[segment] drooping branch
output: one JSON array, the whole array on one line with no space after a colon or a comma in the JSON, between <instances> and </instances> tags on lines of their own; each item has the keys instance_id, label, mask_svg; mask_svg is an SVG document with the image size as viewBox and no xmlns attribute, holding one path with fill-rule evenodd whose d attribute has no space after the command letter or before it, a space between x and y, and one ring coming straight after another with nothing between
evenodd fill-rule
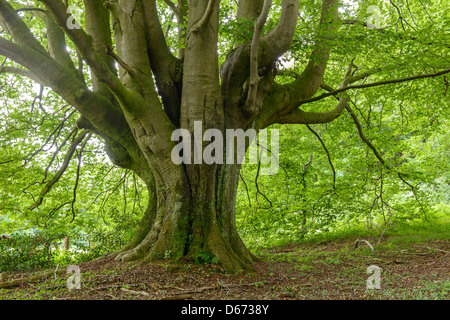
<instances>
[{"instance_id":1,"label":"drooping branch","mask_svg":"<svg viewBox=\"0 0 450 320\"><path fill-rule=\"evenodd\" d=\"M81 165L82 161L82 155L86 145L92 135L91 131L87 136L80 148L80 149L77 153L78 162L76 172L76 176L75 183L73 189L73 197L71 202L72 220L69 222L71 223L74 221L75 217L75 210L74 206L77 199L77 191L79 182Z\"/></svg>"},{"instance_id":2,"label":"drooping branch","mask_svg":"<svg viewBox=\"0 0 450 320\"><path fill-rule=\"evenodd\" d=\"M72 129L72 130L61 143L59 147L58 146L55 152L54 151L52 157L48 163L45 169L44 174L42 181L42 184L45 183L46 178L47 180L48 172L49 170L57 156L60 152L62 148L66 145L70 138L74 135L76 135L77 131L78 131L76 127Z\"/></svg>"},{"instance_id":3,"label":"drooping branch","mask_svg":"<svg viewBox=\"0 0 450 320\"><path fill-rule=\"evenodd\" d=\"M59 136L67 120L71 118L75 112L76 111L73 111L59 123L57 127L53 130L46 139L44 143L40 148L33 152L25 159L23 164L22 167L29 163L35 156L41 152L46 151L47 151L52 148L55 144L56 140ZM76 133L76 128L74 128L70 133L67 139L71 136ZM49 143L52 139L53 136L53 141L50 147L48 147L45 151L44 149Z\"/></svg>"},{"instance_id":4,"label":"drooping branch","mask_svg":"<svg viewBox=\"0 0 450 320\"><path fill-rule=\"evenodd\" d=\"M363 132L362 127L356 115L348 104L347 103L346 108L353 120L357 128L358 132L359 135L362 141L371 149L373 153L380 162L381 164L386 165L386 164L384 160L381 156L376 148L366 137Z\"/></svg>"},{"instance_id":5,"label":"drooping branch","mask_svg":"<svg viewBox=\"0 0 450 320\"><path fill-rule=\"evenodd\" d=\"M58 182L67 169L69 165L73 155L76 150L78 146L85 138L89 134L89 130L83 130L80 134L72 143L67 153L66 154L62 165L51 181L49 181L39 195L35 203L27 209L31 211L35 209L41 205L45 195L49 192L54 185Z\"/></svg>"},{"instance_id":6,"label":"drooping branch","mask_svg":"<svg viewBox=\"0 0 450 320\"><path fill-rule=\"evenodd\" d=\"M405 179L403 176L405 174L398 172L397 173L397 174L400 180L410 188L417 202L420 206L424 216L425 220L428 221L425 209L418 197L415 186L414 186L407 181Z\"/></svg>"},{"instance_id":7,"label":"drooping branch","mask_svg":"<svg viewBox=\"0 0 450 320\"><path fill-rule=\"evenodd\" d=\"M333 174L333 189L336 189L336 172L333 164L331 158L330 154L323 140L318 133L314 130L308 125L305 126L308 128L309 132L310 131L315 135L321 144L323 148L327 155L328 161L332 170Z\"/></svg>"}]
</instances>

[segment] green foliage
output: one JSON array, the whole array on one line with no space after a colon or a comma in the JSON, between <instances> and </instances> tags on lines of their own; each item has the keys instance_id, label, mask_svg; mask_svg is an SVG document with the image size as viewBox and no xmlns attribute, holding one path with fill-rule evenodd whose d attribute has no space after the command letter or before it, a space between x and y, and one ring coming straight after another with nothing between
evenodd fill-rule
<instances>
[{"instance_id":1,"label":"green foliage","mask_svg":"<svg viewBox=\"0 0 450 320\"><path fill-rule=\"evenodd\" d=\"M57 235L39 233L35 234L15 234L9 239L4 239L0 241L0 272L15 270L29 270L46 268L52 265L52 251L53 241L57 240Z\"/></svg>"}]
</instances>

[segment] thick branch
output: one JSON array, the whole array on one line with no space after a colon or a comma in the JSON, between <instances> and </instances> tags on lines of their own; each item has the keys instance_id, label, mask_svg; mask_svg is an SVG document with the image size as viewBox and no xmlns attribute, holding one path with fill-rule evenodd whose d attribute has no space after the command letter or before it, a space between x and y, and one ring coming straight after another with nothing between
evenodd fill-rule
<instances>
[{"instance_id":1,"label":"thick branch","mask_svg":"<svg viewBox=\"0 0 450 320\"><path fill-rule=\"evenodd\" d=\"M45 54L47 53L45 49L41 44L34 36L18 14L14 10L11 5L4 0L0 0L0 24L3 25L16 43L22 45L35 49L41 53Z\"/></svg>"},{"instance_id":2,"label":"thick branch","mask_svg":"<svg viewBox=\"0 0 450 320\"><path fill-rule=\"evenodd\" d=\"M297 102L303 99L313 96L318 89L323 79L331 51L331 45L328 39L332 39L339 26L335 23L338 19L338 12L337 8L340 0L323 0L320 24L318 28L319 29L315 46L310 59L306 67L297 80L287 86L292 87L293 96L293 100ZM291 106L293 108L295 104L299 105L298 102Z\"/></svg>"},{"instance_id":3,"label":"thick branch","mask_svg":"<svg viewBox=\"0 0 450 320\"><path fill-rule=\"evenodd\" d=\"M59 63L73 71L77 71L76 70L75 66L69 54L66 49L65 34L55 22L49 12L44 14L40 14L46 22L47 34L48 50L52 58Z\"/></svg>"},{"instance_id":4,"label":"thick branch","mask_svg":"<svg viewBox=\"0 0 450 320\"><path fill-rule=\"evenodd\" d=\"M208 3L208 5L202 17L190 30L192 32L197 32L205 26L209 21L214 11L214 9L218 0L209 0Z\"/></svg>"},{"instance_id":5,"label":"thick branch","mask_svg":"<svg viewBox=\"0 0 450 320\"><path fill-rule=\"evenodd\" d=\"M28 70L23 69L9 66L0 66L0 73L10 73L26 77L38 83L42 84L42 83L38 77L36 77L33 73Z\"/></svg>"},{"instance_id":6,"label":"thick branch","mask_svg":"<svg viewBox=\"0 0 450 320\"><path fill-rule=\"evenodd\" d=\"M110 15L108 10L103 6L104 0L84 0L85 10L86 10L85 19L86 32L93 40L93 48L100 56L108 66L112 73L117 77L117 70L113 59L107 55L103 55L106 46L112 46ZM110 93L105 84L101 82L101 80L91 69L91 76L93 83L94 90L110 97Z\"/></svg>"},{"instance_id":7,"label":"thick branch","mask_svg":"<svg viewBox=\"0 0 450 320\"><path fill-rule=\"evenodd\" d=\"M180 123L181 87L181 77L182 71L180 66L181 62L176 59L169 50L159 19L155 0L142 0L142 3L144 12L148 51L152 70L155 77L157 87L163 103L165 112L176 127L179 127Z\"/></svg>"},{"instance_id":8,"label":"thick branch","mask_svg":"<svg viewBox=\"0 0 450 320\"><path fill-rule=\"evenodd\" d=\"M263 66L272 65L270 64L286 52L289 48L294 36L298 16L299 0L283 0L282 5L282 9L279 24L267 34L260 39L258 58L258 65ZM221 71L222 87L226 98L225 105L239 105L240 96L243 92L244 83L248 80L250 73L250 58L252 45L251 42L245 42L227 56L226 60L221 67Z\"/></svg>"},{"instance_id":9,"label":"thick branch","mask_svg":"<svg viewBox=\"0 0 450 320\"><path fill-rule=\"evenodd\" d=\"M342 112L345 108L350 99L346 97L341 99L340 101L333 110L326 112L307 112L300 109L296 109L292 112L288 114L279 117L276 123L285 124L316 124L327 123L331 122L340 116Z\"/></svg>"},{"instance_id":10,"label":"thick branch","mask_svg":"<svg viewBox=\"0 0 450 320\"><path fill-rule=\"evenodd\" d=\"M77 47L83 58L101 80L105 82L114 93L114 94L122 99L126 99L128 92L126 89L113 73L109 67L105 62L105 59L101 57L95 52L92 41L92 38L81 29L69 29L67 26L67 22L70 16L67 12L67 9L61 1L57 0L40 0L52 14L54 19L74 43Z\"/></svg>"},{"instance_id":11,"label":"thick branch","mask_svg":"<svg viewBox=\"0 0 450 320\"><path fill-rule=\"evenodd\" d=\"M264 0L239 0L237 12L237 15L236 15L238 19L251 19L256 20L260 15L264 4Z\"/></svg>"},{"instance_id":12,"label":"thick branch","mask_svg":"<svg viewBox=\"0 0 450 320\"><path fill-rule=\"evenodd\" d=\"M248 114L253 114L257 112L260 107L256 105L256 98L258 90L258 85L261 79L262 78L258 75L259 65L259 52L260 38L270 10L272 2L272 0L265 0L263 8L261 13L255 24L253 38L251 46L250 57L250 77L249 90L246 103L244 107L244 111Z\"/></svg>"}]
</instances>

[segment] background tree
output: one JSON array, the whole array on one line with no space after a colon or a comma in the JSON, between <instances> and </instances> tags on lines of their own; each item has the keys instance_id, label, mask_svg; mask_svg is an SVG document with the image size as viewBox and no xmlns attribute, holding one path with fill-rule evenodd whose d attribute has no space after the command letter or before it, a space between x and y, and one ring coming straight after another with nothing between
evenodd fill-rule
<instances>
[{"instance_id":1,"label":"background tree","mask_svg":"<svg viewBox=\"0 0 450 320\"><path fill-rule=\"evenodd\" d=\"M48 118L59 118L59 123L46 142L51 142L54 135L66 137L56 148L55 156L65 146L66 152L55 175L46 182L29 210L37 209L68 167L75 153L79 159L72 199L55 207L50 215L65 206L71 206L73 217L82 154L93 134L104 141L106 151L113 164L132 172L142 180L148 194L148 206L134 236L116 258L125 261L144 257L150 260L169 256L173 258L211 256L226 270L249 268L256 257L248 251L237 232L235 206L241 165L199 164L176 165L172 162L171 152L176 142L170 140L174 129L183 128L193 133L195 121L202 121L204 129L263 129L275 124L303 124L317 138L326 152L326 145L310 125L332 123L346 111L350 116L359 136L376 159L381 179L386 172L393 174L416 195L414 185L408 182L408 176L384 156L367 137L357 113L358 108L351 92L387 85L421 83L420 92L430 92L423 81L430 80L436 96L445 101L448 85L445 75L449 72L445 11L438 12L439 3L406 2L403 6L390 1L389 11L375 28L366 21L369 3L344 2L344 6L335 0L314 1L302 4L297 0L272 1L242 0L237 4L217 0L177 1L134 0L120 1L84 1L79 29L67 8L72 2L55 0L30 1L26 5L0 0L0 21L3 29L0 41L0 55L5 56L0 71L31 79L42 87L31 108L41 108ZM70 106L47 115L41 103L44 94L52 94L44 88L49 88ZM374 99L361 102L372 112ZM293 68L286 68L285 60L295 60ZM333 140L345 140L337 129ZM75 125L71 119L75 110L79 117ZM303 165L304 178L311 161ZM333 173L335 188L336 172L328 156ZM376 98L387 98L389 92L384 92ZM176 19L176 27L172 28L171 17ZM382 191L377 199L383 204ZM369 129L374 125L365 118ZM433 124L439 117L432 116Z\"/></svg>"}]
</instances>

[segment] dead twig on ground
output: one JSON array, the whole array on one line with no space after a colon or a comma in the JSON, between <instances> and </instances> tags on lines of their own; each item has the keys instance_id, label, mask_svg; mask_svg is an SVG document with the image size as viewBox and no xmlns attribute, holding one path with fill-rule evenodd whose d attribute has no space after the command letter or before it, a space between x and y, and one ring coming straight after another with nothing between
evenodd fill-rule
<instances>
[{"instance_id":1,"label":"dead twig on ground","mask_svg":"<svg viewBox=\"0 0 450 320\"><path fill-rule=\"evenodd\" d=\"M131 290L124 288L119 289L125 292L130 294L139 295L150 296L150 294L146 292L142 291L137 291Z\"/></svg>"}]
</instances>

